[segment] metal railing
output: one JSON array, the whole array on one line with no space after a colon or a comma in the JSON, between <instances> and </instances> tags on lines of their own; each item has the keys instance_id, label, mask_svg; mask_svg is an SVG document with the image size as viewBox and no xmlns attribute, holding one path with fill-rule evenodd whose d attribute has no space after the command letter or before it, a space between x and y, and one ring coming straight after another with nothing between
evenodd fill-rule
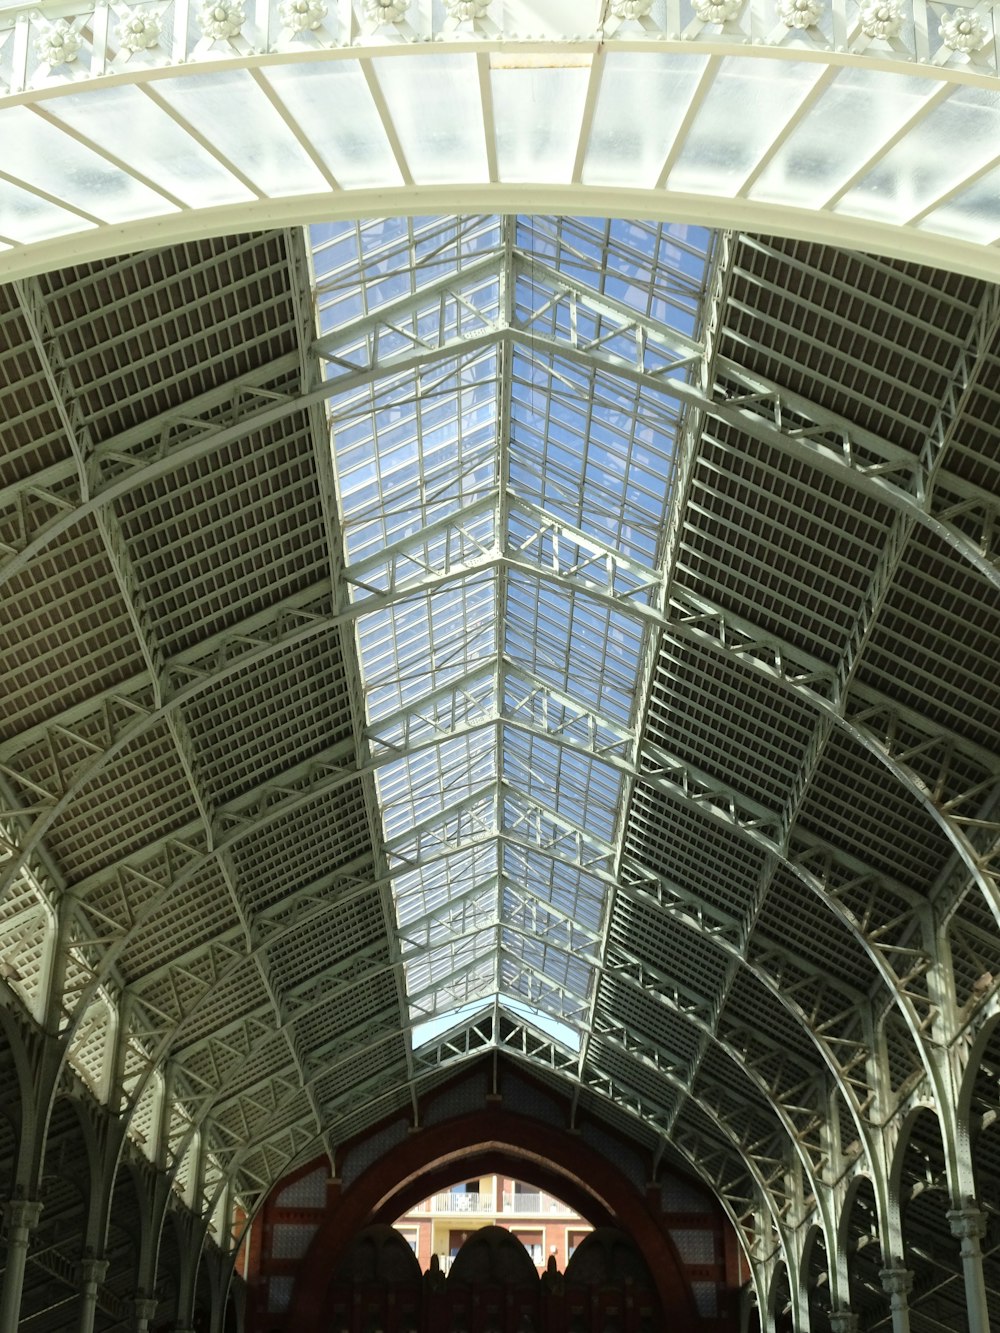
<instances>
[{"instance_id":1,"label":"metal railing","mask_svg":"<svg viewBox=\"0 0 1000 1333\"><path fill-rule=\"evenodd\" d=\"M449 1191L436 1194L424 1200L410 1210L410 1214L453 1215L466 1214L478 1216L505 1215L527 1215L545 1217L575 1218L576 1212L557 1199L542 1192L504 1192L498 1209L496 1197L492 1191L482 1193Z\"/></svg>"},{"instance_id":2,"label":"metal railing","mask_svg":"<svg viewBox=\"0 0 1000 1333\"><path fill-rule=\"evenodd\" d=\"M503 1194L503 1213L508 1214L537 1214L548 1216L574 1217L578 1215L570 1208L557 1199L544 1193L523 1193L519 1192L509 1193Z\"/></svg>"},{"instance_id":3,"label":"metal railing","mask_svg":"<svg viewBox=\"0 0 1000 1333\"><path fill-rule=\"evenodd\" d=\"M481 1216L494 1214L496 1210L494 1193L475 1193L443 1192L424 1200L410 1212L417 1213L429 1213L435 1215L470 1214Z\"/></svg>"}]
</instances>

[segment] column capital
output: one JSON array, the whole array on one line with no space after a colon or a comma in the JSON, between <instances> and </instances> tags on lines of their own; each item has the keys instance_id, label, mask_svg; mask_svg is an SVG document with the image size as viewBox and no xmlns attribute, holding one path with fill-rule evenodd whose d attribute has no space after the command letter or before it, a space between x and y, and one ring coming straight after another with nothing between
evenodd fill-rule
<instances>
[{"instance_id":1,"label":"column capital","mask_svg":"<svg viewBox=\"0 0 1000 1333\"><path fill-rule=\"evenodd\" d=\"M833 1312L829 1316L832 1333L857 1333L859 1322L859 1314L846 1309Z\"/></svg>"},{"instance_id":2,"label":"column capital","mask_svg":"<svg viewBox=\"0 0 1000 1333\"><path fill-rule=\"evenodd\" d=\"M109 1260L90 1257L81 1260L79 1265L81 1282L88 1284L100 1285L105 1279L109 1264Z\"/></svg>"},{"instance_id":3,"label":"column capital","mask_svg":"<svg viewBox=\"0 0 1000 1333\"><path fill-rule=\"evenodd\" d=\"M31 1232L38 1225L43 1206L41 1201L25 1199L10 1199L3 1204L3 1219L8 1232L22 1228Z\"/></svg>"},{"instance_id":4,"label":"column capital","mask_svg":"<svg viewBox=\"0 0 1000 1333\"><path fill-rule=\"evenodd\" d=\"M137 1320L147 1322L154 1317L159 1303L155 1297L141 1295L134 1298L132 1302L132 1308Z\"/></svg>"},{"instance_id":5,"label":"column capital","mask_svg":"<svg viewBox=\"0 0 1000 1333\"><path fill-rule=\"evenodd\" d=\"M950 1226L952 1236L962 1240L980 1240L986 1233L986 1215L973 1201L964 1206L949 1210L946 1215Z\"/></svg>"},{"instance_id":6,"label":"column capital","mask_svg":"<svg viewBox=\"0 0 1000 1333\"><path fill-rule=\"evenodd\" d=\"M902 1266L888 1267L880 1270L879 1275L884 1291L891 1296L906 1296L913 1287L914 1276L912 1271Z\"/></svg>"}]
</instances>

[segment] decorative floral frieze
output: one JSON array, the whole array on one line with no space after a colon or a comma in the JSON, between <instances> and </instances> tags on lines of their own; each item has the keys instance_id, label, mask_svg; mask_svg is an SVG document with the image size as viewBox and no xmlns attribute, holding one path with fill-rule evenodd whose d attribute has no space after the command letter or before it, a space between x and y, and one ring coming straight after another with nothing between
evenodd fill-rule
<instances>
[{"instance_id":1,"label":"decorative floral frieze","mask_svg":"<svg viewBox=\"0 0 1000 1333\"><path fill-rule=\"evenodd\" d=\"M989 35L989 28L983 16L968 8L957 8L941 20L939 28L942 43L949 49L967 54L971 54L979 50L985 43Z\"/></svg>"},{"instance_id":2,"label":"decorative floral frieze","mask_svg":"<svg viewBox=\"0 0 1000 1333\"><path fill-rule=\"evenodd\" d=\"M490 0L445 0L445 7L449 18L460 22L475 21L486 16L489 6Z\"/></svg>"},{"instance_id":3,"label":"decorative floral frieze","mask_svg":"<svg viewBox=\"0 0 1000 1333\"><path fill-rule=\"evenodd\" d=\"M292 44L303 33L310 44L332 49L360 40L374 43L455 39L456 29L470 39L502 36L513 8L502 0L358 0L340 0L361 19L362 34L330 17L338 10L332 0L268 0L271 16L267 23L259 4L252 8L247 0L190 0L190 8L177 9L165 0L108 0L99 7L109 21L91 22L95 0L90 0L78 18L71 17L71 0L59 0L65 17L58 18L11 0L0 16L0 91L28 86L35 77L48 88L62 81L76 84L137 54L143 67L211 59L211 42L245 41L254 46L273 30L284 34L277 46ZM679 8L692 22L677 25L692 42L715 40L720 30L762 45L786 45L798 33L826 32L823 48L897 60L900 67L955 66L970 61L979 69L996 74L997 8L972 1L924 0L915 20L912 0L779 0L760 6L751 28L748 0L693 0ZM606 0L604 7L607 40L633 41L641 26L652 37L666 0ZM544 7L548 0L517 0L518 13ZM27 41L12 40L16 23L22 22ZM176 16L191 13L178 31ZM673 2L663 11L668 17L677 14ZM265 25L261 34L254 17Z\"/></svg>"},{"instance_id":4,"label":"decorative floral frieze","mask_svg":"<svg viewBox=\"0 0 1000 1333\"><path fill-rule=\"evenodd\" d=\"M119 47L133 54L154 48L158 44L162 30L162 24L158 15L148 10L123 10L118 33Z\"/></svg>"},{"instance_id":5,"label":"decorative floral frieze","mask_svg":"<svg viewBox=\"0 0 1000 1333\"><path fill-rule=\"evenodd\" d=\"M861 6L859 15L862 32L870 38L886 40L897 36L903 25L903 15L901 5L895 0L867 0Z\"/></svg>"},{"instance_id":6,"label":"decorative floral frieze","mask_svg":"<svg viewBox=\"0 0 1000 1333\"><path fill-rule=\"evenodd\" d=\"M297 33L319 30L328 12L328 6L321 0L281 0L278 9L278 17L283 27Z\"/></svg>"},{"instance_id":7,"label":"decorative floral frieze","mask_svg":"<svg viewBox=\"0 0 1000 1333\"><path fill-rule=\"evenodd\" d=\"M199 24L204 35L213 40L231 39L239 35L245 21L245 9L241 0L210 0L201 7L198 16Z\"/></svg>"},{"instance_id":8,"label":"decorative floral frieze","mask_svg":"<svg viewBox=\"0 0 1000 1333\"><path fill-rule=\"evenodd\" d=\"M653 0L611 0L610 12L613 17L623 20L640 19L648 15L652 8Z\"/></svg>"},{"instance_id":9,"label":"decorative floral frieze","mask_svg":"<svg viewBox=\"0 0 1000 1333\"><path fill-rule=\"evenodd\" d=\"M693 7L697 17L706 23L721 24L727 23L738 15L743 6L744 0L693 0Z\"/></svg>"},{"instance_id":10,"label":"decorative floral frieze","mask_svg":"<svg viewBox=\"0 0 1000 1333\"><path fill-rule=\"evenodd\" d=\"M779 19L787 28L806 29L815 26L822 14L824 6L824 0L778 0L777 10Z\"/></svg>"},{"instance_id":11,"label":"decorative floral frieze","mask_svg":"<svg viewBox=\"0 0 1000 1333\"><path fill-rule=\"evenodd\" d=\"M409 0L364 0L364 6L365 12L370 19L379 24L398 23L404 18L409 7Z\"/></svg>"},{"instance_id":12,"label":"decorative floral frieze","mask_svg":"<svg viewBox=\"0 0 1000 1333\"><path fill-rule=\"evenodd\" d=\"M64 20L60 19L48 25L36 36L35 45L36 54L40 62L53 66L57 66L71 63L77 59L82 45L82 37Z\"/></svg>"}]
</instances>

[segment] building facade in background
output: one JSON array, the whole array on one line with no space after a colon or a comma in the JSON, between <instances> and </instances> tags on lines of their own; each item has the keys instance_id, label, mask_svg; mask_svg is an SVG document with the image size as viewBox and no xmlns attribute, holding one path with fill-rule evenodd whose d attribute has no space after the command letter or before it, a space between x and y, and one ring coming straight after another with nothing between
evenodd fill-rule
<instances>
[{"instance_id":1,"label":"building facade in background","mask_svg":"<svg viewBox=\"0 0 1000 1333\"><path fill-rule=\"evenodd\" d=\"M447 1273L460 1248L473 1232L492 1225L506 1228L522 1243L541 1274L552 1257L561 1272L584 1238L594 1229L585 1219L559 1199L531 1185L507 1176L494 1174L453 1185L449 1190L431 1195L394 1223L413 1251L423 1271L429 1269L432 1254L437 1256L441 1270Z\"/></svg>"}]
</instances>

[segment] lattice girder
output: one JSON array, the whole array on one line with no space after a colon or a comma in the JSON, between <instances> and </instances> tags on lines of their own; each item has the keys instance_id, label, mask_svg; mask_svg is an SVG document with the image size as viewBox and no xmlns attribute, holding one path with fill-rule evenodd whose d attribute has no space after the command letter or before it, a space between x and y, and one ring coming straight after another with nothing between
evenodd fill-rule
<instances>
[{"instance_id":1,"label":"lattice girder","mask_svg":"<svg viewBox=\"0 0 1000 1333\"><path fill-rule=\"evenodd\" d=\"M975 622L967 676L989 649L989 602L999 585L997 507L981 415L1000 327L996 295L977 296L945 356L927 275L886 361L909 354L917 408L934 355L948 380L924 430L869 429L881 408L854 350L831 349L859 378L844 382L806 355L835 315L803 247L795 302L820 323L752 349L746 327L753 241L722 244L636 223L628 243L649 246L650 278L635 275L609 224L487 219L326 228L336 263L296 234L285 241L298 349L95 444L69 383L40 280L22 285L23 340L55 405L45 466L0 491L11 516L0 574L57 589L45 562L83 558L77 529L99 550L107 612L131 645L122 673L45 719L40 682L25 689L25 726L2 741L4 881L63 899L71 1059L88 1060L95 1004L122 1010L111 1103L133 1117L161 1071L183 1110L166 1135L176 1171L197 1134L204 1148L194 1188L203 1205L235 1188L258 1200L273 1172L390 1112L419 1115L420 1091L465 1062L498 1050L574 1090L574 1108L629 1120L643 1143L678 1144L745 1231L754 1216L758 1258L819 1215L824 1179L884 1167L872 1107L893 1135L910 1109L941 1092L939 1040L970 1040L994 1007L988 921L1000 919L1000 760L957 668L940 709L925 678L949 651L932 592L960 582L953 617ZM235 452L256 459L288 431L296 443L252 479L289 529L245 543L281 577L250 578L259 610L225 630L226 586L201 583L196 548L220 494L237 488ZM85 816L118 800L117 759L163 745L165 780L186 791L169 824L144 826L140 801L117 844L88 851ZM895 642L924 609L927 649L908 688ZM952 924L963 987L953 1006L944 997ZM309 514L314 554L297 566L297 504ZM170 599L191 596L190 625L170 640ZM170 922L204 901L205 940ZM339 663L333 685L304 653Z\"/></svg>"},{"instance_id":2,"label":"lattice girder","mask_svg":"<svg viewBox=\"0 0 1000 1333\"><path fill-rule=\"evenodd\" d=\"M681 758L667 754L658 747L644 746L640 753L640 766L633 774L636 780L737 830L744 837L766 849L815 891L840 915L840 898L850 896L856 883L869 882L873 885L863 916L867 926L859 936L890 984L890 992L895 994L897 974L891 971L892 956L911 947L894 944L886 935L890 930L909 932L920 923L920 915L887 915L877 910L878 886L899 900L919 905L908 887L893 883L846 851L823 845L821 840L796 828L791 838L795 846L785 849L782 816L771 812L698 771ZM845 882L832 894L827 887L836 877L815 875L811 867L816 861L839 866ZM431 834L442 817L432 817L409 832L408 837ZM449 823L461 812L461 807L451 807L444 816ZM898 975L908 980L915 974L909 965ZM614 850L609 846L600 849L605 858L614 857ZM482 791L469 798L466 804L474 804L483 798ZM845 916L845 924L857 933L855 920ZM389 845L390 856L399 854L397 847ZM449 845L454 845L454 836L448 836ZM574 838L580 832L569 830Z\"/></svg>"}]
</instances>

